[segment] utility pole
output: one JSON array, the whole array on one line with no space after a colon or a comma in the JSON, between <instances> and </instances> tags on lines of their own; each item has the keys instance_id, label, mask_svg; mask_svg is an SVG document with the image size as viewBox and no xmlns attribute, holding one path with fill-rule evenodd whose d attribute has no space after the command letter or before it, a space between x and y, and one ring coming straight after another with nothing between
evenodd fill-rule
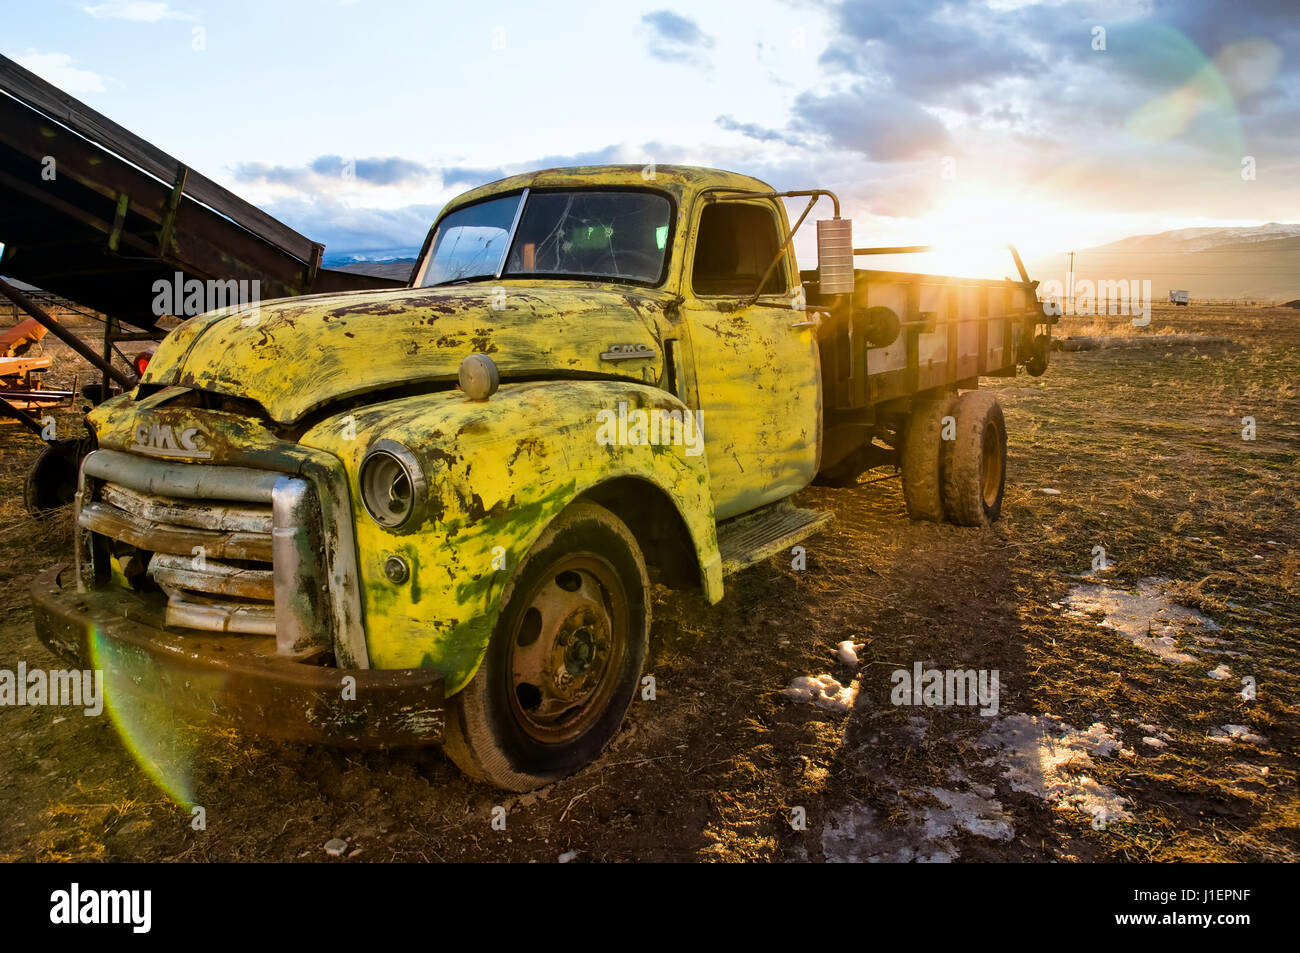
<instances>
[{"instance_id":1,"label":"utility pole","mask_svg":"<svg viewBox=\"0 0 1300 953\"><path fill-rule=\"evenodd\" d=\"M1074 263L1075 251L1069 251L1069 263L1067 273L1067 278L1068 314L1074 314Z\"/></svg>"}]
</instances>

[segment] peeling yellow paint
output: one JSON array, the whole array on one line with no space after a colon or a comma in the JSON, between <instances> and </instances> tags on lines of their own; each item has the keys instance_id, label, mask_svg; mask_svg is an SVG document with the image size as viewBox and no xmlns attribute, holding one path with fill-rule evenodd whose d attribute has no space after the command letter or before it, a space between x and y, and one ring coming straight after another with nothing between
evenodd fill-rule
<instances>
[{"instance_id":1,"label":"peeling yellow paint","mask_svg":"<svg viewBox=\"0 0 1300 953\"><path fill-rule=\"evenodd\" d=\"M431 667L444 672L449 695L469 682L486 649L505 584L552 518L578 497L613 479L634 479L671 500L686 527L707 598L722 598L716 519L789 495L809 482L816 468L821 410L815 333L794 328L789 302L767 300L729 315L691 292L683 270L707 190L769 191L768 185L746 176L706 169L606 167L554 170L508 179L463 195L444 210L518 188L617 186L658 189L676 205L668 277L659 288L611 282L529 279L280 299L187 320L158 349L137 392L103 404L89 417L102 446L128 450L139 422L201 427L212 457L196 465L226 463L303 473L309 461L334 460L347 480L354 528L368 662L378 668ZM379 439L397 441L416 455L429 479L428 517L423 525L396 533L372 519L361 504L356 475L365 452ZM691 456L683 446L607 445L597 440L599 411L615 411L622 402L633 408L703 413L705 454ZM488 401L474 402L454 387L461 361L472 353L488 354L499 369L503 385ZM400 556L410 568L410 579L396 585L383 571L389 556ZM601 358L609 348L643 348L648 356L616 362ZM674 341L675 393L670 393L667 350ZM783 263L791 289L799 284L792 255ZM769 202L785 228L782 205Z\"/></svg>"}]
</instances>

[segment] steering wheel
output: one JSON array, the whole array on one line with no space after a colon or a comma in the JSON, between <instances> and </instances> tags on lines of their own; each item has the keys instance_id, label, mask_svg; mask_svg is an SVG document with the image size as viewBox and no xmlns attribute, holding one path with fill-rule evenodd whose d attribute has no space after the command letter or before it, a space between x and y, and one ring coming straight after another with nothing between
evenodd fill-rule
<instances>
[{"instance_id":1,"label":"steering wheel","mask_svg":"<svg viewBox=\"0 0 1300 953\"><path fill-rule=\"evenodd\" d=\"M662 265L662 257L638 250L623 250L617 252L614 257L621 276L630 276L626 264L629 258L643 263L645 267L636 272L634 276L640 276L657 277Z\"/></svg>"}]
</instances>

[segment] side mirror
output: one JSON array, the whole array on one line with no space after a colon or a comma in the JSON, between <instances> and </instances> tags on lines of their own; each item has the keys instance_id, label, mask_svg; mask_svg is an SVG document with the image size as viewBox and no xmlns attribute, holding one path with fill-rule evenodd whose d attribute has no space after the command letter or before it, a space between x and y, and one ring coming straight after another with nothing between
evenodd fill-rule
<instances>
[{"instance_id":1,"label":"side mirror","mask_svg":"<svg viewBox=\"0 0 1300 953\"><path fill-rule=\"evenodd\" d=\"M817 220L818 264L819 295L834 295L851 294L854 289L854 259L851 219Z\"/></svg>"}]
</instances>

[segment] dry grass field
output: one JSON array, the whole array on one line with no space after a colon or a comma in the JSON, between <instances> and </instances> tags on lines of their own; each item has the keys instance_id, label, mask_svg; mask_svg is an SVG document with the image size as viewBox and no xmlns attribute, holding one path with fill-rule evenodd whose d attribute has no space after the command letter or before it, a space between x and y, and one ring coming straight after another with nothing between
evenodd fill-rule
<instances>
[{"instance_id":1,"label":"dry grass field","mask_svg":"<svg viewBox=\"0 0 1300 953\"><path fill-rule=\"evenodd\" d=\"M1300 712L1300 312L1280 308L1158 307L1147 334L1195 332L1226 336L1228 343L1056 353L1046 377L984 381L1003 401L1009 430L1009 474L1003 521L986 531L907 521L896 478L848 489L808 488L798 501L834 512L833 527L808 543L805 571L778 557L731 579L721 604L658 592L650 662L658 695L634 704L625 727L601 760L577 776L521 798L466 781L437 750L358 753L270 744L124 704L112 720L54 708L0 708L5 743L0 765L0 860L538 860L621 860L1300 861L1297 725ZM59 666L34 636L26 589L35 571L67 557L67 521L35 522L22 512L21 483L40 443L13 424L0 430L0 668ZM999 712L892 704L891 672L918 664L946 669L999 670ZM824 708L784 692L796 677L829 675L844 690ZM1112 318L1068 323L1057 333L1134 333ZM342 859L328 858L322 846L335 837L348 842ZM856 664L836 658L842 641L856 643ZM507 808L506 830L491 827L493 807ZM203 807L207 829L192 829L191 806ZM1255 440L1242 439L1243 417L1255 418ZM1092 571L1098 546L1111 567Z\"/></svg>"}]
</instances>

